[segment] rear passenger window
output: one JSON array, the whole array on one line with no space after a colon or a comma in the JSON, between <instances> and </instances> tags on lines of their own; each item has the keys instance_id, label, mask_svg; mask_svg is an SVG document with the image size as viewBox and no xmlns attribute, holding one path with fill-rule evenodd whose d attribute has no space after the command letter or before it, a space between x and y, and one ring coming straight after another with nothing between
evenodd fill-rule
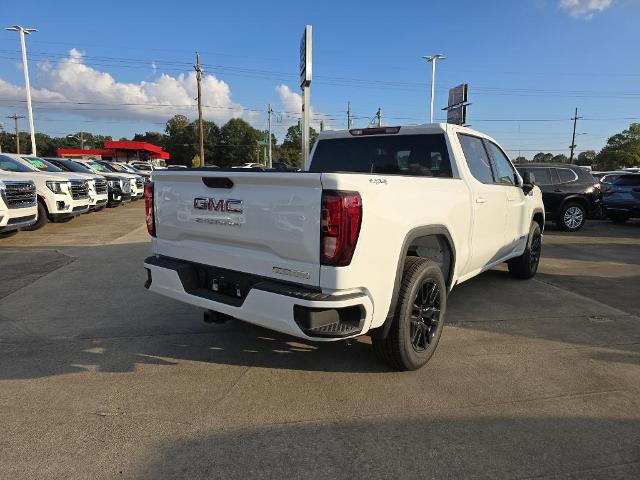
<instances>
[{"instance_id":1,"label":"rear passenger window","mask_svg":"<svg viewBox=\"0 0 640 480\"><path fill-rule=\"evenodd\" d=\"M458 135L467 164L473 176L479 181L483 183L493 183L493 177L489 159L481 139L479 138L463 134L458 134Z\"/></svg>"},{"instance_id":2,"label":"rear passenger window","mask_svg":"<svg viewBox=\"0 0 640 480\"><path fill-rule=\"evenodd\" d=\"M515 178L514 176L515 172L509 160L498 146L489 141L485 140L485 144L493 162L495 175L495 179L496 183L508 185L515 185Z\"/></svg>"},{"instance_id":3,"label":"rear passenger window","mask_svg":"<svg viewBox=\"0 0 640 480\"><path fill-rule=\"evenodd\" d=\"M535 183L539 185L549 185L553 184L553 179L551 173L551 168L531 168L529 171L534 175Z\"/></svg>"},{"instance_id":4,"label":"rear passenger window","mask_svg":"<svg viewBox=\"0 0 640 480\"><path fill-rule=\"evenodd\" d=\"M640 175L636 174L632 175L625 175L621 176L614 181L614 184L620 186L640 186Z\"/></svg>"},{"instance_id":5,"label":"rear passenger window","mask_svg":"<svg viewBox=\"0 0 640 480\"><path fill-rule=\"evenodd\" d=\"M575 181L578 177L576 173L570 169L566 168L557 168L555 169L559 178L560 183L569 183Z\"/></svg>"}]
</instances>

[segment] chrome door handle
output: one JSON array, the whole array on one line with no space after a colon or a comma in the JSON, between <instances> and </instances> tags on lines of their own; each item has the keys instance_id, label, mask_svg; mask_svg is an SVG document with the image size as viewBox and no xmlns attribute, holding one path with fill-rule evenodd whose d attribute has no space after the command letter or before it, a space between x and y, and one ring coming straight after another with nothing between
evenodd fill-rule
<instances>
[{"instance_id":1,"label":"chrome door handle","mask_svg":"<svg viewBox=\"0 0 640 480\"><path fill-rule=\"evenodd\" d=\"M487 199L484 197L476 197L476 203L482 204L487 202Z\"/></svg>"}]
</instances>

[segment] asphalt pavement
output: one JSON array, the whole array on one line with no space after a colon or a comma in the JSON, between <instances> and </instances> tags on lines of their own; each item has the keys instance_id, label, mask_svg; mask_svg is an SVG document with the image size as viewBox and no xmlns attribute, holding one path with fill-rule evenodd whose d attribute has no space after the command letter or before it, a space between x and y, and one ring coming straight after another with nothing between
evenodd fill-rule
<instances>
[{"instance_id":1,"label":"asphalt pavement","mask_svg":"<svg viewBox=\"0 0 640 480\"><path fill-rule=\"evenodd\" d=\"M149 251L141 201L0 240L0 479L58 478L351 478L640 478L640 221L618 226L606 221L590 221L582 231L574 234L546 229L541 270L534 280L517 281L500 267L456 287L450 296L446 327L434 359L421 371L398 373L375 360L366 336L353 343L314 344L234 321L219 326L202 323L202 310L145 291L142 262Z\"/></svg>"}]
</instances>

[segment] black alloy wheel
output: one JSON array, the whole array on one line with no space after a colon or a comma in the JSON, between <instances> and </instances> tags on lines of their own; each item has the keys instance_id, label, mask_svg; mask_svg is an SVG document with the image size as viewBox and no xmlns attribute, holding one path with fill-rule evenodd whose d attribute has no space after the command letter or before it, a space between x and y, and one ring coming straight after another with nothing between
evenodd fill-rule
<instances>
[{"instance_id":1,"label":"black alloy wheel","mask_svg":"<svg viewBox=\"0 0 640 480\"><path fill-rule=\"evenodd\" d=\"M424 352L433 341L440 319L440 289L437 283L431 280L426 280L416 292L413 304L410 333L412 346L416 352Z\"/></svg>"}]
</instances>

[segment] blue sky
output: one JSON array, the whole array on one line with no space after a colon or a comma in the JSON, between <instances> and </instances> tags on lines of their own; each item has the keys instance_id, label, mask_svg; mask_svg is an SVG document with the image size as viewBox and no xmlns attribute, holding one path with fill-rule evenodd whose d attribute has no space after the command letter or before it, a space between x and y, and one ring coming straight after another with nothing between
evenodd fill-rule
<instances>
[{"instance_id":1,"label":"blue sky","mask_svg":"<svg viewBox=\"0 0 640 480\"><path fill-rule=\"evenodd\" d=\"M420 56L440 52L448 57L438 65L436 100L438 110L446 105L446 89L462 82L470 83L470 125L497 138L515 156L519 151L528 156L540 150L569 153L573 108L579 107L578 149L601 148L607 137L640 120L640 64L636 46L640 5L638 0L420 1L386 2L182 2L30 2L28 9L18 2L0 1L2 22L38 28L27 40L37 130L59 136L81 130L121 137L149 130L160 131L173 112L195 117L192 64L195 50L201 52L205 75L205 117L222 123L231 116L239 116L264 129L268 102L278 114L274 119L275 131L280 137L294 120L299 103L297 75L299 41L305 24L314 25L314 76L312 99L315 122L323 119L330 128L345 128L347 100L351 101L357 125L364 125L380 106L387 125L426 122L430 69ZM18 34L3 31L0 35L0 114L25 113ZM4 128L12 129L12 122L3 118Z\"/></svg>"}]
</instances>

